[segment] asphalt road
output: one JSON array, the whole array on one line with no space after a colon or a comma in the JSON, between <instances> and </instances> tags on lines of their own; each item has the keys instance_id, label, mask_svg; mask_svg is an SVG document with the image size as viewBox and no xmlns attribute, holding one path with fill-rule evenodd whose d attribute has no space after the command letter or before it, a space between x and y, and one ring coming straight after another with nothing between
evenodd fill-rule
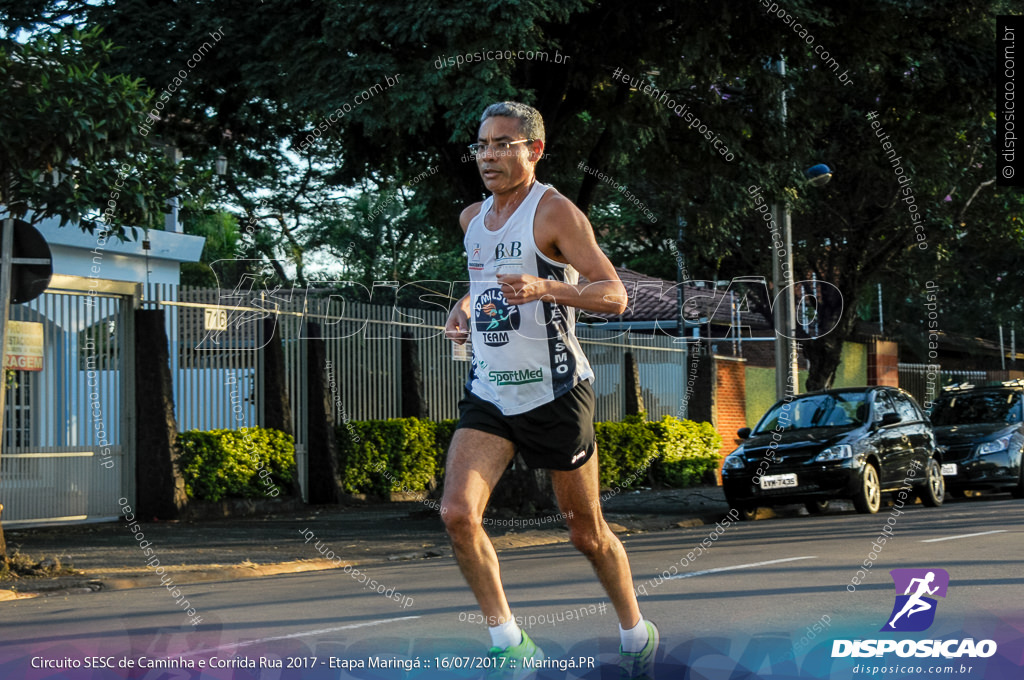
<instances>
[{"instance_id":1,"label":"asphalt road","mask_svg":"<svg viewBox=\"0 0 1024 680\"><path fill-rule=\"evenodd\" d=\"M715 678L762 677L857 678L852 668L860 659L830 659L831 640L893 637L879 632L893 609L895 589L888 572L895 568L940 568L950 573L948 594L937 602L934 625L925 633L893 634L906 637L995 639L1000 649L993 658L977 660L980 670L927 677L985 678L1024 677L1024 633L1024 501L1000 498L947 504L941 508L908 507L898 516L886 507L873 517L846 512L735 523L720 529L707 550L698 547L717 530L715 525L625 537L643 614L660 625L666 677ZM180 588L203 621L194 627L173 595L161 587L13 601L0 605L0 678L235 678L240 679L319 678L479 677L480 672L457 667L477 664L486 653L487 636L456 565L448 557L364 567L391 597L371 591L342 570L272 577L251 581L192 584ZM613 662L618 643L615 616L587 561L564 543L501 553L503 577L514 611L549 657L599 666L590 672L550 670L539 677L601 677L601 665ZM133 670L31 670L32 659L82 659L94 655L136 662ZM420 671L361 669L350 675L338 665L397 658L424 666ZM140 659L181 658L179 665L197 664L193 670L139 668ZM215 657L263 667L200 670L198 663ZM893 528L884 545L876 542L886 526ZM296 668L273 668L277 658ZM920 677L912 673L879 676L887 678Z\"/></svg>"}]
</instances>

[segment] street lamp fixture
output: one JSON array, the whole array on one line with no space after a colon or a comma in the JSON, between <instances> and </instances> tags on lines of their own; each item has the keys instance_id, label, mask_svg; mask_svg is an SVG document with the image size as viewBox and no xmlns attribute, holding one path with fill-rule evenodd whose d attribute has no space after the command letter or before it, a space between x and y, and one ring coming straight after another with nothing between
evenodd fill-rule
<instances>
[{"instance_id":1,"label":"street lamp fixture","mask_svg":"<svg viewBox=\"0 0 1024 680\"><path fill-rule=\"evenodd\" d=\"M830 167L825 164L818 164L813 166L805 171L806 183L811 186L818 187L826 184L832 179L832 171Z\"/></svg>"},{"instance_id":2,"label":"street lamp fixture","mask_svg":"<svg viewBox=\"0 0 1024 680\"><path fill-rule=\"evenodd\" d=\"M219 176L223 176L227 174L228 158L222 154L217 157L216 162L216 174Z\"/></svg>"}]
</instances>

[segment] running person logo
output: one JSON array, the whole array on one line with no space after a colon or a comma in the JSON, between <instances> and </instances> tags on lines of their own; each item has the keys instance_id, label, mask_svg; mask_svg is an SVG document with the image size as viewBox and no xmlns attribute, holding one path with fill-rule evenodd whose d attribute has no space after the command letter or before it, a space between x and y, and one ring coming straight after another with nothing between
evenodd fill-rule
<instances>
[{"instance_id":1,"label":"running person logo","mask_svg":"<svg viewBox=\"0 0 1024 680\"><path fill-rule=\"evenodd\" d=\"M928 657L948 659L965 658L975 659L992 657L998 652L998 645L994 640L984 639L977 641L972 637L961 638L947 637L940 639L834 639L832 645L831 658L873 658L882 659L890 653L904 660L915 656L921 659ZM895 585L895 603L881 632L922 632L932 626L936 614L937 600L929 596L946 597L950 578L948 572L940 568L924 568L920 569L894 569L890 571ZM963 674L970 671L970 666L961 666ZM858 673L857 666L853 672Z\"/></svg>"},{"instance_id":2,"label":"running person logo","mask_svg":"<svg viewBox=\"0 0 1024 680\"><path fill-rule=\"evenodd\" d=\"M895 604L886 624L880 631L917 632L927 630L934 622L937 600L929 596L945 597L950 579L948 572L940 568L928 568L926 569L894 569L890 571L895 584L896 591Z\"/></svg>"},{"instance_id":3,"label":"running person logo","mask_svg":"<svg viewBox=\"0 0 1024 680\"><path fill-rule=\"evenodd\" d=\"M509 304L498 287L486 290L478 296L474 311L474 327L486 345L491 346L502 346L508 343L510 339L510 333L517 331L520 326L520 313L518 307Z\"/></svg>"},{"instance_id":4,"label":"running person logo","mask_svg":"<svg viewBox=\"0 0 1024 680\"><path fill-rule=\"evenodd\" d=\"M483 270L484 265L481 259L481 248L480 243L474 243L468 262L468 269L473 270Z\"/></svg>"}]
</instances>

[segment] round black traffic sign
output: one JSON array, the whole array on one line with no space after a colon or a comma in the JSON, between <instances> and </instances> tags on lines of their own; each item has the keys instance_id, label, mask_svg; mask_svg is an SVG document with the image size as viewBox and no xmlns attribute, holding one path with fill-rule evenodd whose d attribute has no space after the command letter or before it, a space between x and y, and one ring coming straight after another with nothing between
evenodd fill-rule
<instances>
[{"instance_id":1,"label":"round black traffic sign","mask_svg":"<svg viewBox=\"0 0 1024 680\"><path fill-rule=\"evenodd\" d=\"M34 299L44 292L49 285L53 272L51 254L48 244L40 232L27 222L17 219L13 221L14 231L12 257L14 261L12 266L11 295L11 303L24 303ZM7 220L0 220L0 231L6 226ZM30 263L18 263L22 259L35 260Z\"/></svg>"}]
</instances>

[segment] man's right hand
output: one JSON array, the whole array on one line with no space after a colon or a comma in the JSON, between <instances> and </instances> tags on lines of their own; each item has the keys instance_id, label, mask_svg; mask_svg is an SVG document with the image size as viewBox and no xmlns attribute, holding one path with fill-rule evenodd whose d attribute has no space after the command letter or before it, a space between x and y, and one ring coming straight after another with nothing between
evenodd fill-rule
<instances>
[{"instance_id":1,"label":"man's right hand","mask_svg":"<svg viewBox=\"0 0 1024 680\"><path fill-rule=\"evenodd\" d=\"M445 333L446 337L459 345L465 344L469 338L470 330L468 314L463 307L463 300L460 300L451 311L445 325Z\"/></svg>"}]
</instances>

